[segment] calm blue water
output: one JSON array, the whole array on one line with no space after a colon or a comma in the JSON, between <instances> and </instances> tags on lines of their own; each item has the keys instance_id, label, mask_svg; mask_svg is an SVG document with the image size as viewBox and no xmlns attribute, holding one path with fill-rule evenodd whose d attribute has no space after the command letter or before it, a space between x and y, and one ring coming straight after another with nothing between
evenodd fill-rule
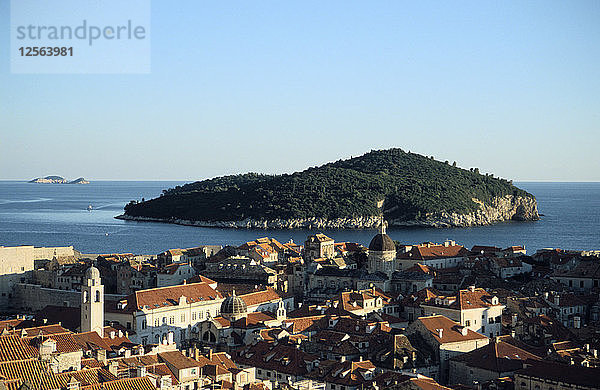
<instances>
[{"instance_id":1,"label":"calm blue water","mask_svg":"<svg viewBox=\"0 0 600 390\"><path fill-rule=\"evenodd\" d=\"M239 230L191 227L156 223L145 223L117 220L112 217L122 213L123 207L129 200L156 197L163 189L183 183L179 182L93 182L88 185L60 185L34 184L12 181L0 181L0 245L8 246L19 245L54 246L72 245L83 253L100 253L131 252L143 254L155 254L170 248L189 247L204 244L236 245L260 237L269 236L285 242L291 239L302 243L307 235L317 232L306 230ZM436 242L451 239L469 247L475 244L504 246L524 244L530 254L543 247L558 247L566 249L600 249L600 183L537 183L527 182L516 184L537 196L539 212L546 215L538 222L512 222L483 227L440 229L417 228L413 229L389 229L388 233L394 239L405 243ZM367 245L375 232L370 230L323 231L338 241L353 241ZM95 210L89 212L85 209L91 204Z\"/></svg>"}]
</instances>

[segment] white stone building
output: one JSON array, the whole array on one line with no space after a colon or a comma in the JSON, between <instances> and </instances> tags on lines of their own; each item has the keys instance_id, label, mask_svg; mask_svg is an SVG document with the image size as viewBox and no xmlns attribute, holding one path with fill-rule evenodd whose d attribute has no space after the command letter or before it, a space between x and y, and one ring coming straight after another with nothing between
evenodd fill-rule
<instances>
[{"instance_id":1,"label":"white stone building","mask_svg":"<svg viewBox=\"0 0 600 390\"><path fill-rule=\"evenodd\" d=\"M196 271L193 266L189 263L173 263L163 267L163 268L157 272L157 287L164 287L177 285L183 283L183 281L188 280L196 276Z\"/></svg>"},{"instance_id":2,"label":"white stone building","mask_svg":"<svg viewBox=\"0 0 600 390\"><path fill-rule=\"evenodd\" d=\"M502 313L505 306L500 303L497 297L489 294L483 289L472 286L467 289L459 291L456 295L450 296L440 296L423 303L421 306L426 315L432 315L441 314L457 322L471 330L492 337L501 335L502 329Z\"/></svg>"},{"instance_id":3,"label":"white stone building","mask_svg":"<svg viewBox=\"0 0 600 390\"><path fill-rule=\"evenodd\" d=\"M424 339L437 353L440 365L440 383L447 383L449 376L449 360L454 357L466 352L469 352L486 345L490 342L488 337L473 331L442 315L434 315L436 316L421 317L412 323L407 330L407 334L419 333Z\"/></svg>"},{"instance_id":4,"label":"white stone building","mask_svg":"<svg viewBox=\"0 0 600 390\"><path fill-rule=\"evenodd\" d=\"M171 340L180 343L190 338L196 326L205 319L219 316L223 296L209 284L205 282L195 283L137 291L126 298L118 302L117 307L106 313L107 320L117 321L125 327L129 322L136 334L131 336L132 341L144 344L156 344Z\"/></svg>"}]
</instances>

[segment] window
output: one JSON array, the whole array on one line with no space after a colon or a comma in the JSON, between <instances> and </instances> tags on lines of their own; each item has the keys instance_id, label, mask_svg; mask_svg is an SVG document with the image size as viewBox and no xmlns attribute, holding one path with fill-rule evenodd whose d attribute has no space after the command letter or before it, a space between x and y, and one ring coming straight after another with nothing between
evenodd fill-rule
<instances>
[{"instance_id":1,"label":"window","mask_svg":"<svg viewBox=\"0 0 600 390\"><path fill-rule=\"evenodd\" d=\"M260 369L258 369L257 372L259 375L262 375L262 370Z\"/></svg>"},{"instance_id":2,"label":"window","mask_svg":"<svg viewBox=\"0 0 600 390\"><path fill-rule=\"evenodd\" d=\"M582 279L580 282L580 287L583 288L584 286L584 282Z\"/></svg>"},{"instance_id":3,"label":"window","mask_svg":"<svg viewBox=\"0 0 600 390\"><path fill-rule=\"evenodd\" d=\"M131 329L131 322L127 322L126 324L126 328L129 329Z\"/></svg>"},{"instance_id":4,"label":"window","mask_svg":"<svg viewBox=\"0 0 600 390\"><path fill-rule=\"evenodd\" d=\"M160 321L159 319L155 319L154 324L155 327L158 327L160 325Z\"/></svg>"},{"instance_id":5,"label":"window","mask_svg":"<svg viewBox=\"0 0 600 390\"><path fill-rule=\"evenodd\" d=\"M196 312L192 312L191 317L192 321L196 320Z\"/></svg>"},{"instance_id":6,"label":"window","mask_svg":"<svg viewBox=\"0 0 600 390\"><path fill-rule=\"evenodd\" d=\"M485 326L482 326L481 331L483 333L485 333Z\"/></svg>"},{"instance_id":7,"label":"window","mask_svg":"<svg viewBox=\"0 0 600 390\"><path fill-rule=\"evenodd\" d=\"M186 317L184 312L182 315L181 313L181 322L185 322L186 321Z\"/></svg>"},{"instance_id":8,"label":"window","mask_svg":"<svg viewBox=\"0 0 600 390\"><path fill-rule=\"evenodd\" d=\"M174 324L174 316L170 316L169 320L169 324Z\"/></svg>"},{"instance_id":9,"label":"window","mask_svg":"<svg viewBox=\"0 0 600 390\"><path fill-rule=\"evenodd\" d=\"M167 324L167 317L163 317L162 320L162 324L165 325Z\"/></svg>"},{"instance_id":10,"label":"window","mask_svg":"<svg viewBox=\"0 0 600 390\"><path fill-rule=\"evenodd\" d=\"M468 327L471 325L470 320L466 320L465 322L465 326Z\"/></svg>"},{"instance_id":11,"label":"window","mask_svg":"<svg viewBox=\"0 0 600 390\"><path fill-rule=\"evenodd\" d=\"M141 326L142 329L146 329L147 327L147 321L145 320L143 320Z\"/></svg>"}]
</instances>

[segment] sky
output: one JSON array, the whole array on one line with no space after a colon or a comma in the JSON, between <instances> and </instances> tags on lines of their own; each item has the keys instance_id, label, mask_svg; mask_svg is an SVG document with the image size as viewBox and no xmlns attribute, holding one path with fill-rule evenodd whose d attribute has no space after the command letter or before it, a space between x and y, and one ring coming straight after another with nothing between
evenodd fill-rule
<instances>
[{"instance_id":1,"label":"sky","mask_svg":"<svg viewBox=\"0 0 600 390\"><path fill-rule=\"evenodd\" d=\"M151 1L151 72L144 74L12 74L10 67L10 1L0 1L0 180L24 180L54 174L71 179L82 176L91 180L194 180L242 172L285 173L379 149L397 147L485 172L516 181L600 181L600 1L463 1L459 2L347 1Z\"/></svg>"}]
</instances>

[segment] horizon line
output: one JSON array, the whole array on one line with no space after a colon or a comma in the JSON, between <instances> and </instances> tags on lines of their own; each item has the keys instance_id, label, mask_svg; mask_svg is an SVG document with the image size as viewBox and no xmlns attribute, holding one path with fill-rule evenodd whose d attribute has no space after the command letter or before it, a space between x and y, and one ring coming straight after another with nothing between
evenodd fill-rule
<instances>
[{"instance_id":1,"label":"horizon line","mask_svg":"<svg viewBox=\"0 0 600 390\"><path fill-rule=\"evenodd\" d=\"M104 178L100 179L92 179L86 178L87 181L94 182L108 182L112 181L125 182L194 182L206 180L227 175L222 175L218 176L210 177L199 179L108 179ZM521 179L523 180L512 179L513 183L584 183L600 183L600 180L566 180L544 179ZM0 181L5 181L29 183L30 180L16 179L10 179L0 178ZM33 184L54 184L52 183L30 183ZM62 183L66 185L70 183Z\"/></svg>"}]
</instances>

